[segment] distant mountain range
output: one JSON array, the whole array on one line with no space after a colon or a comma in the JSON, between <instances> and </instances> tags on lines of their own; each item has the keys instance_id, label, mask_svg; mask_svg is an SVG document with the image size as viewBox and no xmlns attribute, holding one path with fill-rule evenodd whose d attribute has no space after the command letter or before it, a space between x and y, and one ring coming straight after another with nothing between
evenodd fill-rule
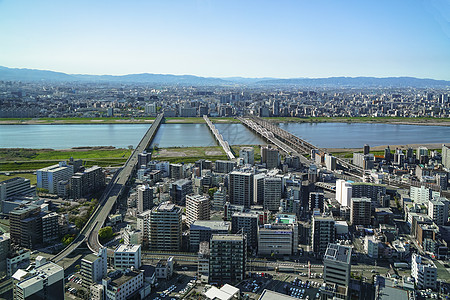
<instances>
[{"instance_id":1,"label":"distant mountain range","mask_svg":"<svg viewBox=\"0 0 450 300\"><path fill-rule=\"evenodd\" d=\"M190 75L150 74L152 73L133 74L117 76L111 75L93 75L69 74L58 72L42 70L9 68L0 66L0 80L7 81L13 81L34 82L38 81L51 82L95 82L128 83L135 83L157 85L207 86L233 86L238 85L261 86L287 86L310 87L428 87L433 88L450 86L450 81L429 79L421 79L413 77L388 77L384 78L368 77L341 77L319 78L295 78L289 79L267 78L255 78L233 77L222 78L204 77Z\"/></svg>"}]
</instances>

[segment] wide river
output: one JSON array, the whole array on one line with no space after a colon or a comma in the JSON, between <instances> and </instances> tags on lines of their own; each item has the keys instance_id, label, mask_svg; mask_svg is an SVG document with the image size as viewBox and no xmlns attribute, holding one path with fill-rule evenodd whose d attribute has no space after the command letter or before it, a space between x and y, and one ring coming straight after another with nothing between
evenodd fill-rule
<instances>
[{"instance_id":1,"label":"wide river","mask_svg":"<svg viewBox=\"0 0 450 300\"><path fill-rule=\"evenodd\" d=\"M334 123L282 123L280 127L319 147L328 148L352 148L361 147L366 143L372 146L383 145L392 145L438 143L450 143L450 127L440 126L398 125L394 124ZM0 148L45 148L62 149L83 146L102 146L127 147L131 145L136 146L151 124L87 124L85 125L0 125ZM205 124L162 124L153 142L161 147L213 146L216 142ZM241 124L215 124L218 130L231 145L264 144L262 140Z\"/></svg>"}]
</instances>

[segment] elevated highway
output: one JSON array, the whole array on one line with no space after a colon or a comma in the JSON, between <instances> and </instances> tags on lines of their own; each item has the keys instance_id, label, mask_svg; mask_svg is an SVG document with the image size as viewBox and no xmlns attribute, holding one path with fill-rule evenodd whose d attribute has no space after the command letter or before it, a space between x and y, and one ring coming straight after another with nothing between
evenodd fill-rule
<instances>
[{"instance_id":1,"label":"elevated highway","mask_svg":"<svg viewBox=\"0 0 450 300\"><path fill-rule=\"evenodd\" d=\"M136 170L138 158L138 154L147 149L156 134L163 119L163 114L159 114L140 142L126 162L125 165L116 172L99 200L99 203L96 209L78 235L72 243L51 259L55 263L65 258L84 242L86 242L91 251L96 252L102 247L98 238L98 232L103 226L107 218L117 201L122 195L128 182Z\"/></svg>"}]
</instances>

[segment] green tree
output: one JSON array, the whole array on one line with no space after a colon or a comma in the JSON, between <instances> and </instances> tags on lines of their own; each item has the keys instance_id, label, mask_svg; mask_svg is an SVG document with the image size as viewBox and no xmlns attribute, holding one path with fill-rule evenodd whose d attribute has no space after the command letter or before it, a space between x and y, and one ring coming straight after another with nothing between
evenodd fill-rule
<instances>
[{"instance_id":1,"label":"green tree","mask_svg":"<svg viewBox=\"0 0 450 300\"><path fill-rule=\"evenodd\" d=\"M101 240L106 240L112 238L114 234L113 235L112 227L108 226L107 227L101 228L98 233L100 241Z\"/></svg>"},{"instance_id":2,"label":"green tree","mask_svg":"<svg viewBox=\"0 0 450 300\"><path fill-rule=\"evenodd\" d=\"M74 239L75 238L74 235L68 234L67 234L62 238L62 242L64 246L66 246L70 244Z\"/></svg>"},{"instance_id":3,"label":"green tree","mask_svg":"<svg viewBox=\"0 0 450 300\"><path fill-rule=\"evenodd\" d=\"M219 189L216 187L212 188L211 187L208 191L208 196L209 194L210 199L213 199L214 193Z\"/></svg>"}]
</instances>

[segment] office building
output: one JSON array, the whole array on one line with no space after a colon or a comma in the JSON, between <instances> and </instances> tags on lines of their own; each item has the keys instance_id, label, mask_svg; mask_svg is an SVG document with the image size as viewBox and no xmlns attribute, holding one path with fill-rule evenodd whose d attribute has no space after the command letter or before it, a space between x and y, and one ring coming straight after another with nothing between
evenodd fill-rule
<instances>
[{"instance_id":1,"label":"office building","mask_svg":"<svg viewBox=\"0 0 450 300\"><path fill-rule=\"evenodd\" d=\"M14 299L22 300L43 299L64 299L64 269L55 263L47 262L44 264L37 267L26 275L25 278L17 283L14 290Z\"/></svg>"},{"instance_id":2,"label":"office building","mask_svg":"<svg viewBox=\"0 0 450 300\"><path fill-rule=\"evenodd\" d=\"M10 227L10 233L11 241L15 244L32 250L35 245L42 243L42 215L40 207L35 205L28 205L30 206L18 207L16 208L9 213Z\"/></svg>"},{"instance_id":3,"label":"office building","mask_svg":"<svg viewBox=\"0 0 450 300\"><path fill-rule=\"evenodd\" d=\"M188 225L192 224L195 220L210 220L210 207L211 205L208 197L200 195L186 195L186 212L187 220L186 220Z\"/></svg>"},{"instance_id":4,"label":"office building","mask_svg":"<svg viewBox=\"0 0 450 300\"><path fill-rule=\"evenodd\" d=\"M102 280L103 289L105 292L105 300L116 300L131 299L135 297L139 299L143 299L145 297L145 293L141 290L144 288L144 272L139 270L125 270L123 271L118 271L110 273L107 277Z\"/></svg>"},{"instance_id":5,"label":"office building","mask_svg":"<svg viewBox=\"0 0 450 300\"><path fill-rule=\"evenodd\" d=\"M352 184L347 182L344 180L339 179L337 180L336 181L336 200L343 206L349 207L352 196Z\"/></svg>"},{"instance_id":6,"label":"office building","mask_svg":"<svg viewBox=\"0 0 450 300\"><path fill-rule=\"evenodd\" d=\"M229 200L231 204L240 205L244 206L246 208L250 208L253 198L253 174L249 172L234 171L229 174Z\"/></svg>"},{"instance_id":7,"label":"office building","mask_svg":"<svg viewBox=\"0 0 450 300\"><path fill-rule=\"evenodd\" d=\"M44 168L40 169L36 171L37 181L37 188L47 189L51 194L56 194L57 190L57 182L62 181L69 180L74 173L74 169L72 165L68 165L66 161L62 161L57 164Z\"/></svg>"},{"instance_id":8,"label":"office building","mask_svg":"<svg viewBox=\"0 0 450 300\"><path fill-rule=\"evenodd\" d=\"M270 145L266 145L261 147L261 163L265 165L267 169L271 169L276 168L280 165L280 159L279 150L275 148L274 148Z\"/></svg>"},{"instance_id":9,"label":"office building","mask_svg":"<svg viewBox=\"0 0 450 300\"><path fill-rule=\"evenodd\" d=\"M15 196L28 195L36 195L36 187L30 185L30 180L20 177L16 177L0 182L0 201L3 201Z\"/></svg>"},{"instance_id":10,"label":"office building","mask_svg":"<svg viewBox=\"0 0 450 300\"><path fill-rule=\"evenodd\" d=\"M231 232L231 223L226 221L204 220L195 220L190 226L190 231L189 248L191 252L195 252L199 249L199 245L203 242L209 242L213 234L227 234Z\"/></svg>"},{"instance_id":11,"label":"office building","mask_svg":"<svg viewBox=\"0 0 450 300\"><path fill-rule=\"evenodd\" d=\"M328 216L313 216L312 221L312 226L311 233L312 237L311 242L312 246L312 250L318 258L324 255L329 243L334 243L336 234L335 233L335 221L332 217Z\"/></svg>"},{"instance_id":12,"label":"office building","mask_svg":"<svg viewBox=\"0 0 450 300\"><path fill-rule=\"evenodd\" d=\"M153 208L154 193L154 189L149 187L148 185L143 185L138 187L137 192L138 190L137 205L137 209L139 213L141 213L145 211Z\"/></svg>"},{"instance_id":13,"label":"office building","mask_svg":"<svg viewBox=\"0 0 450 300\"><path fill-rule=\"evenodd\" d=\"M247 248L245 235L239 234L232 234L222 235L218 234L211 237L210 245L209 278L210 282L240 282L245 278L246 266L246 258Z\"/></svg>"},{"instance_id":14,"label":"office building","mask_svg":"<svg viewBox=\"0 0 450 300\"><path fill-rule=\"evenodd\" d=\"M220 160L216 160L215 163L215 172L220 173L224 173L226 174L232 172L235 166L235 162L231 161Z\"/></svg>"},{"instance_id":15,"label":"office building","mask_svg":"<svg viewBox=\"0 0 450 300\"><path fill-rule=\"evenodd\" d=\"M81 261L81 267L80 271L82 279L82 285L84 288L88 288L94 284L100 282L107 274L107 247L102 247L97 254L89 254L84 257Z\"/></svg>"},{"instance_id":16,"label":"office building","mask_svg":"<svg viewBox=\"0 0 450 300\"><path fill-rule=\"evenodd\" d=\"M176 181L171 185L170 190L170 196L172 200L172 202L180 206L185 206L186 202L186 196L189 194L193 193L192 181L187 179L181 179Z\"/></svg>"},{"instance_id":17,"label":"office building","mask_svg":"<svg viewBox=\"0 0 450 300\"><path fill-rule=\"evenodd\" d=\"M352 248L351 247L330 243L327 248L323 260L324 269L323 274L324 282L328 284L336 284L340 286L349 286L350 281Z\"/></svg>"},{"instance_id":18,"label":"office building","mask_svg":"<svg viewBox=\"0 0 450 300\"><path fill-rule=\"evenodd\" d=\"M259 219L258 215L254 213L244 212L233 212L231 219L231 226L233 234L242 233L246 235L247 242L247 246L251 249L256 249L258 244L258 231Z\"/></svg>"},{"instance_id":19,"label":"office building","mask_svg":"<svg viewBox=\"0 0 450 300\"><path fill-rule=\"evenodd\" d=\"M436 197L428 202L428 216L432 219L435 224L441 226L447 223L449 215L449 205L450 201L447 199L443 197Z\"/></svg>"},{"instance_id":20,"label":"office building","mask_svg":"<svg viewBox=\"0 0 450 300\"><path fill-rule=\"evenodd\" d=\"M114 251L114 265L115 269L125 269L134 267L135 269L139 269L141 266L141 245L136 245L130 244L126 245L121 243Z\"/></svg>"},{"instance_id":21,"label":"office building","mask_svg":"<svg viewBox=\"0 0 450 300\"><path fill-rule=\"evenodd\" d=\"M294 231L294 224L267 224L258 227L258 255L292 255L294 251L298 246L298 238L296 239L297 243L295 246L294 243L294 236L296 233L298 237L298 226Z\"/></svg>"},{"instance_id":22,"label":"office building","mask_svg":"<svg viewBox=\"0 0 450 300\"><path fill-rule=\"evenodd\" d=\"M352 225L361 225L366 226L371 224L371 199L366 197L361 197L363 198L352 198L351 200L351 204L350 221Z\"/></svg>"},{"instance_id":23,"label":"office building","mask_svg":"<svg viewBox=\"0 0 450 300\"><path fill-rule=\"evenodd\" d=\"M149 224L149 229L150 231L148 236L149 242L149 250L168 251L180 251L181 247L182 229L182 213L180 208L169 202L164 202L151 210Z\"/></svg>"},{"instance_id":24,"label":"office building","mask_svg":"<svg viewBox=\"0 0 450 300\"><path fill-rule=\"evenodd\" d=\"M308 206L310 211L317 209L321 212L324 212L324 193L314 192L310 192L309 197L309 204Z\"/></svg>"},{"instance_id":25,"label":"office building","mask_svg":"<svg viewBox=\"0 0 450 300\"><path fill-rule=\"evenodd\" d=\"M437 272L437 268L431 259L421 256L413 252L411 260L412 261L411 266L411 277L413 278L418 289L436 289Z\"/></svg>"},{"instance_id":26,"label":"office building","mask_svg":"<svg viewBox=\"0 0 450 300\"><path fill-rule=\"evenodd\" d=\"M282 191L282 181L280 177L265 177L263 181L264 188L263 196L264 194L263 206L265 210L275 211L279 210Z\"/></svg>"},{"instance_id":27,"label":"office building","mask_svg":"<svg viewBox=\"0 0 450 300\"><path fill-rule=\"evenodd\" d=\"M243 163L246 164L254 165L254 148L252 147L243 147L245 148L241 148L239 152L239 157L243 159Z\"/></svg>"},{"instance_id":28,"label":"office building","mask_svg":"<svg viewBox=\"0 0 450 300\"><path fill-rule=\"evenodd\" d=\"M353 164L362 168L365 170L369 170L373 168L374 166L375 158L373 154L366 154L366 155L362 153L353 153Z\"/></svg>"}]
</instances>

